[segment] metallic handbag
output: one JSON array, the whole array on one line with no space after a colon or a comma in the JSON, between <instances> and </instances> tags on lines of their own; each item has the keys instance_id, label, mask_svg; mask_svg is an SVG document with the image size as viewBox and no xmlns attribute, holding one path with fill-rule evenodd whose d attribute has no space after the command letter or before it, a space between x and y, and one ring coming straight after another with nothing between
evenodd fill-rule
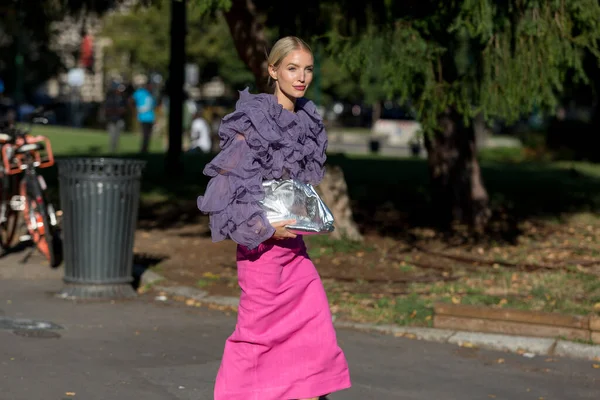
<instances>
[{"instance_id":1,"label":"metallic handbag","mask_svg":"<svg viewBox=\"0 0 600 400\"><path fill-rule=\"evenodd\" d=\"M292 179L285 180L269 180L263 181L263 187L265 194L265 198L259 203L266 213L267 218L271 223L286 220L294 219L297 223L285 227L294 234L304 235L330 233L334 231L334 219L332 213L320 197L312 185L308 184Z\"/></svg>"}]
</instances>

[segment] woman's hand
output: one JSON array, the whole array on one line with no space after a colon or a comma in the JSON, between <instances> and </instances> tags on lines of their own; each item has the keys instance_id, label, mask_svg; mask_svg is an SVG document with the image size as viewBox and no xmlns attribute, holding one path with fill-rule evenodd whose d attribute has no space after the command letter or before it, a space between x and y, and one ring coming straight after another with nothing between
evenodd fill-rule
<instances>
[{"instance_id":1,"label":"woman's hand","mask_svg":"<svg viewBox=\"0 0 600 400\"><path fill-rule=\"evenodd\" d=\"M297 235L287 230L285 226L293 224L297 221L295 220L287 220L283 221L276 222L271 224L276 231L271 238L277 240L282 240L290 238L296 238Z\"/></svg>"}]
</instances>

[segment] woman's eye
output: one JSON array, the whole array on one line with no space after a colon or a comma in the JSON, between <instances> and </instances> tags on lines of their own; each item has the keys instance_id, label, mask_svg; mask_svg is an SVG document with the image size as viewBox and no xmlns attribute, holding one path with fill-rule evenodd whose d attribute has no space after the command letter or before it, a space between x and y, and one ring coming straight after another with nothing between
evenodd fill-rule
<instances>
[{"instance_id":1,"label":"woman's eye","mask_svg":"<svg viewBox=\"0 0 600 400\"><path fill-rule=\"evenodd\" d=\"M294 71L297 69L293 67L290 67L289 69L290 71Z\"/></svg>"}]
</instances>

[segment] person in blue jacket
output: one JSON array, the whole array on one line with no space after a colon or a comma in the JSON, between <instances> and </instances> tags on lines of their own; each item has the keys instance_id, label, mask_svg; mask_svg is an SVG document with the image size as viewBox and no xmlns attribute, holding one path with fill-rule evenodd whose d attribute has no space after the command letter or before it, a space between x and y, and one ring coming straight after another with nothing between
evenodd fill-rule
<instances>
[{"instance_id":1,"label":"person in blue jacket","mask_svg":"<svg viewBox=\"0 0 600 400\"><path fill-rule=\"evenodd\" d=\"M155 114L156 102L151 92L151 84L147 84L140 87L133 93L133 100L135 104L137 114L137 118L141 126L142 139L141 146L141 153L147 153L155 121Z\"/></svg>"}]
</instances>

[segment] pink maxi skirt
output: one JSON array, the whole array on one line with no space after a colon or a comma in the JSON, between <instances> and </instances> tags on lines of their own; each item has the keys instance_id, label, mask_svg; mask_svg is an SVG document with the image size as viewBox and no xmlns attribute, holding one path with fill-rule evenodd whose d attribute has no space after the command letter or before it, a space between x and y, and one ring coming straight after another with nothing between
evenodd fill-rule
<instances>
[{"instance_id":1,"label":"pink maxi skirt","mask_svg":"<svg viewBox=\"0 0 600 400\"><path fill-rule=\"evenodd\" d=\"M306 251L304 242L300 236L295 239L280 241L267 241L253 251L238 245L237 257L238 277L241 293L237 323L234 333L227 339L222 360L215 384L214 400L280 400L303 399L321 396L350 387L351 383L346 358L338 345L327 298L320 278Z\"/></svg>"}]
</instances>

